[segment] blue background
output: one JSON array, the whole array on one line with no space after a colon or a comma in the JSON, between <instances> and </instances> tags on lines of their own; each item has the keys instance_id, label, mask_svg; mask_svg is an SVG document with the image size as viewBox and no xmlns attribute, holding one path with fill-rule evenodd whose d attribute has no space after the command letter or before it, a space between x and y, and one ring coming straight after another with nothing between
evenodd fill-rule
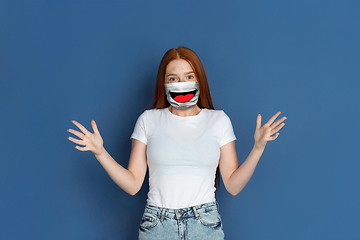
<instances>
[{"instance_id":1,"label":"blue background","mask_svg":"<svg viewBox=\"0 0 360 240\"><path fill-rule=\"evenodd\" d=\"M360 1L90 1L0 1L0 147L0 239L137 239L139 223L145 206L148 187L148 174L140 192L133 196L127 194L113 182L91 152L83 152L75 149L76 144L68 140L70 128L79 130L70 120L76 120L92 131L90 121L94 119L104 140L104 147L118 163L127 168L131 146L130 136L139 115L151 106L158 66L163 55L168 49L184 45L194 50L203 62L216 109L223 109L231 119L237 139L236 147L240 165L246 158L253 147L257 113L261 113L264 123L278 111L288 118L277 139L268 143L251 180L237 196L230 195L221 183L217 199L219 203L226 239L360 239L359 222L360 207L359 176L359 117Z\"/></svg>"}]
</instances>

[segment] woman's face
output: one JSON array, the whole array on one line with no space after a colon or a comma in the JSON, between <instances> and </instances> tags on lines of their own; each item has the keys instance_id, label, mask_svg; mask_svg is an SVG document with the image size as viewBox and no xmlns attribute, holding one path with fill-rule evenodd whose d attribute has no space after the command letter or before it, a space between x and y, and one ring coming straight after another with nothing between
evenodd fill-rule
<instances>
[{"instance_id":1,"label":"woman's face","mask_svg":"<svg viewBox=\"0 0 360 240\"><path fill-rule=\"evenodd\" d=\"M167 65L165 73L165 83L184 82L193 81L197 81L195 73L188 62L186 60L180 59L177 59L173 60Z\"/></svg>"}]
</instances>

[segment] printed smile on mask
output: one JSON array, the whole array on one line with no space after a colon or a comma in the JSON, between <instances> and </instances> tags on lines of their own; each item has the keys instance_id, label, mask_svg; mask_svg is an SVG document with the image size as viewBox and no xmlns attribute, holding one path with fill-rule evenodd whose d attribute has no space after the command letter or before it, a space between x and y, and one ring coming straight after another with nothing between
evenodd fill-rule
<instances>
[{"instance_id":1,"label":"printed smile on mask","mask_svg":"<svg viewBox=\"0 0 360 240\"><path fill-rule=\"evenodd\" d=\"M182 103L189 101L194 97L197 91L197 89L195 89L195 90L187 92L170 92L170 96L176 101Z\"/></svg>"}]
</instances>

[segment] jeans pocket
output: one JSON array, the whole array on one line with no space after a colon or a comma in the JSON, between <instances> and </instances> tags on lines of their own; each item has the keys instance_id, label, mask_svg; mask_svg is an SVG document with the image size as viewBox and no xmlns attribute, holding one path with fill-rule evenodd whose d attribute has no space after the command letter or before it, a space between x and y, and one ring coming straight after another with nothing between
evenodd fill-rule
<instances>
[{"instance_id":1,"label":"jeans pocket","mask_svg":"<svg viewBox=\"0 0 360 240\"><path fill-rule=\"evenodd\" d=\"M219 227L217 226L221 225L221 218L219 213L217 210L213 210L211 211L199 213L200 219L200 221L203 225L211 227Z\"/></svg>"},{"instance_id":2,"label":"jeans pocket","mask_svg":"<svg viewBox=\"0 0 360 240\"><path fill-rule=\"evenodd\" d=\"M160 221L157 215L151 213L145 212L142 217L140 224L140 228L145 229L149 229L155 227L159 222Z\"/></svg>"}]
</instances>

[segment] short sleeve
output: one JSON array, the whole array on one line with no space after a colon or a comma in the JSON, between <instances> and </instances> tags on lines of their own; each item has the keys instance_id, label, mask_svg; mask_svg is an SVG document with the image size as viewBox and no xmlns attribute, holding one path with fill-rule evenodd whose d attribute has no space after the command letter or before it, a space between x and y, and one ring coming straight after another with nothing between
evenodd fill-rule
<instances>
[{"instance_id":1,"label":"short sleeve","mask_svg":"<svg viewBox=\"0 0 360 240\"><path fill-rule=\"evenodd\" d=\"M147 123L147 111L144 111L138 118L135 125L133 132L130 138L131 140L132 138L140 141L146 144L147 144L147 127L146 129Z\"/></svg>"},{"instance_id":2,"label":"short sleeve","mask_svg":"<svg viewBox=\"0 0 360 240\"><path fill-rule=\"evenodd\" d=\"M221 111L221 126L220 124L222 131L220 132L219 143L220 147L221 147L230 142L236 139L230 118L226 115L224 111Z\"/></svg>"}]
</instances>

